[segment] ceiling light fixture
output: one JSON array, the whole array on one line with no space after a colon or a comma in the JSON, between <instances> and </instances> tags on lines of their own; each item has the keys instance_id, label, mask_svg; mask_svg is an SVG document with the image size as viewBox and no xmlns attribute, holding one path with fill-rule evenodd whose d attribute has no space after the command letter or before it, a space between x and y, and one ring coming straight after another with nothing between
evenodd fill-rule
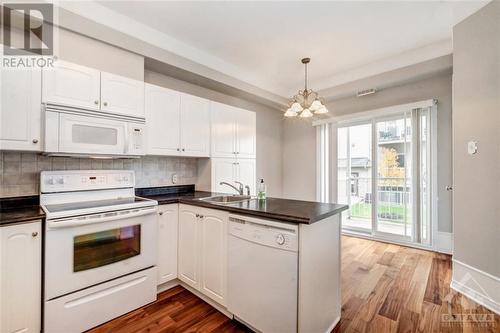
<instances>
[{"instance_id":1,"label":"ceiling light fixture","mask_svg":"<svg viewBox=\"0 0 500 333\"><path fill-rule=\"evenodd\" d=\"M293 96L284 115L286 117L293 117L298 116L302 118L309 118L315 115L324 114L328 113L328 110L321 99L317 93L307 87L307 65L310 61L310 58L304 58L300 61L305 65L305 86L304 90L299 90L298 94Z\"/></svg>"}]
</instances>

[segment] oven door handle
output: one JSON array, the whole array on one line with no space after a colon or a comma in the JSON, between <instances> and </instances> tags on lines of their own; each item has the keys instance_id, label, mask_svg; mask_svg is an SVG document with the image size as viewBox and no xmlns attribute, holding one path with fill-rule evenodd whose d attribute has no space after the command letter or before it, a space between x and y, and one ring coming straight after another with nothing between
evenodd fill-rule
<instances>
[{"instance_id":1,"label":"oven door handle","mask_svg":"<svg viewBox=\"0 0 500 333\"><path fill-rule=\"evenodd\" d=\"M115 211L117 212L99 214L96 218L73 218L58 220L47 221L47 227L50 229L68 228L78 226L93 224L111 221L122 219L125 219L142 216L156 213L157 209L156 207L151 208L143 209L135 209L127 211Z\"/></svg>"}]
</instances>

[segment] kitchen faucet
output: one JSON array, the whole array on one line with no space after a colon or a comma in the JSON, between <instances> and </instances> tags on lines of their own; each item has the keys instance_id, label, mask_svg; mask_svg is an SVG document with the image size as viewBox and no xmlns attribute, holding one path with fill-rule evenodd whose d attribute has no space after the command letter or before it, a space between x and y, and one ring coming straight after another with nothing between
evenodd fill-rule
<instances>
[{"instance_id":1,"label":"kitchen faucet","mask_svg":"<svg viewBox=\"0 0 500 333\"><path fill-rule=\"evenodd\" d=\"M220 182L220 185L226 185L232 188L237 191L239 195L243 195L244 189L243 191L243 187L244 185L240 182L235 181L235 183L239 184L239 188L229 183L225 182Z\"/></svg>"}]
</instances>

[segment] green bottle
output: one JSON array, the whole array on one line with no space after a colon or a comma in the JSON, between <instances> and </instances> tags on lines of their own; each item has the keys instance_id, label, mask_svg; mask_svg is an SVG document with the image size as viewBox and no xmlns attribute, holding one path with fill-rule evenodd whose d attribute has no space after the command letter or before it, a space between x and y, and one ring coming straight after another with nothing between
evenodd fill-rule
<instances>
[{"instance_id":1,"label":"green bottle","mask_svg":"<svg viewBox=\"0 0 500 333\"><path fill-rule=\"evenodd\" d=\"M258 185L258 195L257 195L259 200L266 200L266 186L263 179L261 179L259 184Z\"/></svg>"}]
</instances>

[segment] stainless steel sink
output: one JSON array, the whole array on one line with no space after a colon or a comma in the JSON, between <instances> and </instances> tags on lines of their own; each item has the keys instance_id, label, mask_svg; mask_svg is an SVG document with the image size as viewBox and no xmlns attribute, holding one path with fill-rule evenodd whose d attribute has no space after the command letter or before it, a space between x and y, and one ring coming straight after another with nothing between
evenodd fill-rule
<instances>
[{"instance_id":1,"label":"stainless steel sink","mask_svg":"<svg viewBox=\"0 0 500 333\"><path fill-rule=\"evenodd\" d=\"M227 204L232 203L243 202L249 200L253 199L252 198L251 196L241 195L221 195L217 196L203 198L201 198L198 200L219 204Z\"/></svg>"}]
</instances>

